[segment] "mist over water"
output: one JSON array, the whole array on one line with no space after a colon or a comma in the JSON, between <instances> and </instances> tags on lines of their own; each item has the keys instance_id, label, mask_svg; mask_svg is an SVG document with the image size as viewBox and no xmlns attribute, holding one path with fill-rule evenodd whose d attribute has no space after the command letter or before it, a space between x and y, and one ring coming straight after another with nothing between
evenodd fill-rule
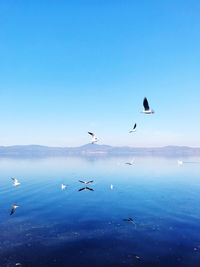
<instances>
[{"instance_id":1,"label":"mist over water","mask_svg":"<svg viewBox=\"0 0 200 267\"><path fill-rule=\"evenodd\" d=\"M200 158L189 158L181 160L191 163L178 166L176 158L137 157L133 166L124 165L133 158L119 158L96 157L78 158L17 159L0 159L0 197L1 201L0 218L0 266L13 266L17 263L21 263L21 266L172 266L197 266L200 262L200 163ZM86 185L95 191L86 190L78 191L85 186L77 180L95 180L90 185ZM22 183L17 187L12 186L11 177L16 177ZM10 213L14 202L19 206L10 217ZM61 190L61 183L68 185L66 190ZM131 217L135 224L123 220ZM109 187L114 186L113 190Z\"/></svg>"}]
</instances>

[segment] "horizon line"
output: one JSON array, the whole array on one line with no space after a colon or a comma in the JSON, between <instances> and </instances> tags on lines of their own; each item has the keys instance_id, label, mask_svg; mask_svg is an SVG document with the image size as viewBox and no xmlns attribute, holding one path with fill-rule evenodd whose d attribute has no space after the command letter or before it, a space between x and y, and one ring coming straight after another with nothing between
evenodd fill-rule
<instances>
[{"instance_id":1,"label":"horizon line","mask_svg":"<svg viewBox=\"0 0 200 267\"><path fill-rule=\"evenodd\" d=\"M184 148L182 147L189 148L200 148L200 146L196 146L180 145L171 145L153 146L135 146L121 145L117 145L99 144L95 144L87 143L82 145L76 146L53 146L37 144L30 144L6 145L0 145L0 147L17 147L24 146L22 147L33 146L43 147L56 148L77 148L89 145L94 146L103 146L116 147L120 148L124 147L133 148L150 148L148 149L155 148L160 148L173 147L177 147Z\"/></svg>"}]
</instances>

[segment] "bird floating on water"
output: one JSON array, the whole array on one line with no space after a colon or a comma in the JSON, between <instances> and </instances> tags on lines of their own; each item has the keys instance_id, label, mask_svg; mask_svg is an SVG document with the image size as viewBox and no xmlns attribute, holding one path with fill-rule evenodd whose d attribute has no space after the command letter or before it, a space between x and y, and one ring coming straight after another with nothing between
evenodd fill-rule
<instances>
[{"instance_id":1,"label":"bird floating on water","mask_svg":"<svg viewBox=\"0 0 200 267\"><path fill-rule=\"evenodd\" d=\"M65 190L67 186L63 184L61 186L62 191L63 190Z\"/></svg>"},{"instance_id":2,"label":"bird floating on water","mask_svg":"<svg viewBox=\"0 0 200 267\"><path fill-rule=\"evenodd\" d=\"M133 128L129 131L129 133L136 132L136 128L137 124L135 123Z\"/></svg>"},{"instance_id":3,"label":"bird floating on water","mask_svg":"<svg viewBox=\"0 0 200 267\"><path fill-rule=\"evenodd\" d=\"M15 212L16 208L20 207L16 204L13 204L13 207L10 213L10 216Z\"/></svg>"},{"instance_id":4,"label":"bird floating on water","mask_svg":"<svg viewBox=\"0 0 200 267\"><path fill-rule=\"evenodd\" d=\"M99 139L94 133L90 132L87 133L90 134L92 137L91 143L94 144L94 143L99 141Z\"/></svg>"},{"instance_id":5,"label":"bird floating on water","mask_svg":"<svg viewBox=\"0 0 200 267\"><path fill-rule=\"evenodd\" d=\"M94 180L86 181L79 180L79 182L86 184L92 183L93 181Z\"/></svg>"},{"instance_id":6,"label":"bird floating on water","mask_svg":"<svg viewBox=\"0 0 200 267\"><path fill-rule=\"evenodd\" d=\"M154 114L155 113L154 110L150 109L147 98L145 97L143 101L144 110L142 111L141 112L141 113L148 114Z\"/></svg>"},{"instance_id":7,"label":"bird floating on water","mask_svg":"<svg viewBox=\"0 0 200 267\"><path fill-rule=\"evenodd\" d=\"M11 178L13 181L13 186L17 186L20 185L19 181L15 178Z\"/></svg>"},{"instance_id":8,"label":"bird floating on water","mask_svg":"<svg viewBox=\"0 0 200 267\"><path fill-rule=\"evenodd\" d=\"M91 188L87 187L84 187L78 190L79 191L88 190L91 191L95 191Z\"/></svg>"}]
</instances>

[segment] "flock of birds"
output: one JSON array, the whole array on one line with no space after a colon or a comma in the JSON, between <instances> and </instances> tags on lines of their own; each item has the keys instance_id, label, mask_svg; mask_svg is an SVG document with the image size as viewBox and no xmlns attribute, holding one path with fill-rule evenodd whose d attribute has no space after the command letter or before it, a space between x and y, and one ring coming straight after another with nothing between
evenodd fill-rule
<instances>
[{"instance_id":1,"label":"flock of birds","mask_svg":"<svg viewBox=\"0 0 200 267\"><path fill-rule=\"evenodd\" d=\"M143 105L144 109L140 112L142 113L147 114L153 114L155 113L154 110L149 107L149 104L147 98L145 97L143 101ZM79 182L85 185L84 187L78 190L79 191L87 190L91 191L95 191L93 189L88 186L88 184L93 183L93 180L87 181L79 180ZM92 136L92 138L91 143L93 144L99 141L99 138L92 132L88 132L88 134ZM20 183L16 178L11 178L13 181L13 186L17 187L18 185L19 187ZM14 204L13 203L12 209L10 213L11 216L19 206L20 205ZM135 123L133 127L129 132L129 133L133 133L137 131L136 130L137 124ZM67 187L67 185L63 184L61 184L61 190L65 190ZM124 219L124 221L128 221L134 224L135 225L132 218L127 218L129 219ZM133 161L124 163L127 165L133 165L134 163L134 159ZM178 160L178 165L182 165L183 163L183 161L179 160ZM110 187L112 191L114 187L112 183Z\"/></svg>"},{"instance_id":2,"label":"flock of birds","mask_svg":"<svg viewBox=\"0 0 200 267\"><path fill-rule=\"evenodd\" d=\"M150 109L148 101L146 97L145 97L143 101L143 105L144 109L140 112L142 113L147 114L153 114L155 113L153 109ZM100 139L92 132L88 132L88 134L92 136L92 138L91 143L93 144L99 141ZM135 123L133 127L129 132L130 133L136 132L136 130L137 124Z\"/></svg>"},{"instance_id":3,"label":"flock of birds","mask_svg":"<svg viewBox=\"0 0 200 267\"><path fill-rule=\"evenodd\" d=\"M147 114L153 114L155 113L154 110L149 107L149 104L147 98L145 97L143 101L143 105L144 109L140 112L142 113ZM91 180L87 181L79 180L80 183L84 184L84 187L80 188L78 191L88 190L90 191L94 191L93 189L87 186L95 181ZM92 132L88 132L88 134L92 136L91 143L93 144L99 141L100 139ZM125 218L127 219L123 219L123 221L132 223L135 227L136 229L136 224L133 219L134 218ZM15 211L19 206L20 205L14 204L12 206L12 211L11 209L10 215L13 215ZM20 185L20 182L15 178L11 178L13 181L13 186L15 186L16 187ZM135 123L133 127L129 132L130 133L135 133L136 131L137 124ZM67 185L63 184L61 184L61 190L65 190L67 187ZM134 165L134 160L130 161L132 162L125 162L126 165ZM179 160L178 161L178 166L183 165L183 161ZM136 259L140 261L141 259L139 256L135 255ZM110 188L112 191L114 188L114 187L111 183Z\"/></svg>"},{"instance_id":4,"label":"flock of birds","mask_svg":"<svg viewBox=\"0 0 200 267\"><path fill-rule=\"evenodd\" d=\"M89 184L95 182L92 180L87 181L79 180L79 182L85 185L84 187L79 189L78 191L88 190L90 191L94 191L93 189L87 186ZM16 187L20 185L20 181L19 183L18 179L14 178L10 178L13 180L13 186L15 186ZM11 209L10 216L11 216L19 206L20 205L14 204L12 206L12 211ZM63 184L61 184L61 190L65 190L67 187L67 185ZM111 185L111 189L113 189L113 185Z\"/></svg>"},{"instance_id":5,"label":"flock of birds","mask_svg":"<svg viewBox=\"0 0 200 267\"><path fill-rule=\"evenodd\" d=\"M154 114L154 110L150 109L148 101L146 97L145 97L143 101L143 105L144 109L140 112L142 113L147 114ZM94 182L92 181L94 180L86 181L79 180L79 182L84 184L85 186L77 191L81 191L85 190L94 191L93 189L88 186L87 185ZM92 132L88 132L88 134L92 136L92 138L91 143L93 144L99 141L99 138ZM17 187L18 185L19 187L20 183L16 178L11 178L13 181L13 186ZM14 204L13 203L12 209L10 213L11 216L19 206L20 205ZM137 124L135 123L133 127L129 132L130 133L136 132L136 128ZM61 190L65 190L67 187L67 185L63 184L61 184ZM134 225L133 219L131 218L127 219L123 219L126 221L132 222ZM134 161L130 161L132 162L126 162L125 164L129 165L133 165L134 163ZM114 187L112 183L110 187L112 191Z\"/></svg>"}]
</instances>

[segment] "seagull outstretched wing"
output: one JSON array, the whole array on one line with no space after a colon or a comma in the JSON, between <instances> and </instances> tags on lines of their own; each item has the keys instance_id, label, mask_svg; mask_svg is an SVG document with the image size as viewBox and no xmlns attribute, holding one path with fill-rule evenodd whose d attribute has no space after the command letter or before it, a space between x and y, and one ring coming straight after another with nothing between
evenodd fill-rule
<instances>
[{"instance_id":1,"label":"seagull outstretched wing","mask_svg":"<svg viewBox=\"0 0 200 267\"><path fill-rule=\"evenodd\" d=\"M10 213L10 216L14 213L15 209L14 207L13 207Z\"/></svg>"},{"instance_id":2,"label":"seagull outstretched wing","mask_svg":"<svg viewBox=\"0 0 200 267\"><path fill-rule=\"evenodd\" d=\"M91 132L88 132L88 134L89 134L93 137L95 137L95 134Z\"/></svg>"},{"instance_id":3,"label":"seagull outstretched wing","mask_svg":"<svg viewBox=\"0 0 200 267\"><path fill-rule=\"evenodd\" d=\"M145 110L149 110L149 106L147 98L145 96L143 103L144 108Z\"/></svg>"}]
</instances>

